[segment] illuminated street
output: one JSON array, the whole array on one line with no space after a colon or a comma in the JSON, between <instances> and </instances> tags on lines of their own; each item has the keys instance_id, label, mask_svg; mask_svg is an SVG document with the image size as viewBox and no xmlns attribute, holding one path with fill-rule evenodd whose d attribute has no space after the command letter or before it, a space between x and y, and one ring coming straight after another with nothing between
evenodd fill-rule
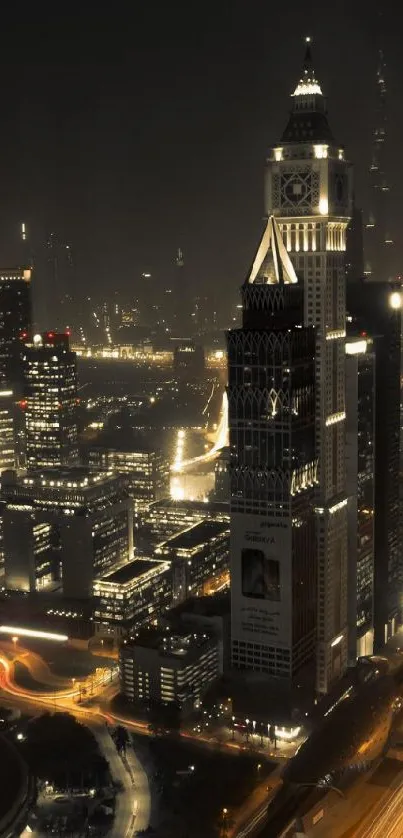
<instances>
[{"instance_id":1,"label":"illuminated street","mask_svg":"<svg viewBox=\"0 0 403 838\"><path fill-rule=\"evenodd\" d=\"M397 780L397 788L391 791L386 802L379 806L375 813L371 814L370 822L365 824L363 828L356 833L356 838L401 838L403 831L403 789L402 776Z\"/></svg>"}]
</instances>

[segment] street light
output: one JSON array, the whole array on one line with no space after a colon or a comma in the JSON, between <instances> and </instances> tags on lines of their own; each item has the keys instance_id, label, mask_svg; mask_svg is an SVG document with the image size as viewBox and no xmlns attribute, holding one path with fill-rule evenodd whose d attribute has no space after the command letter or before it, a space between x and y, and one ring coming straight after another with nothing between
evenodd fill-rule
<instances>
[{"instance_id":1,"label":"street light","mask_svg":"<svg viewBox=\"0 0 403 838\"><path fill-rule=\"evenodd\" d=\"M17 643L18 643L19 637L17 636L13 636L12 639L12 641L14 645L15 648Z\"/></svg>"},{"instance_id":2,"label":"street light","mask_svg":"<svg viewBox=\"0 0 403 838\"><path fill-rule=\"evenodd\" d=\"M223 836L227 834L227 820L228 810L225 806L222 810L222 834Z\"/></svg>"}]
</instances>

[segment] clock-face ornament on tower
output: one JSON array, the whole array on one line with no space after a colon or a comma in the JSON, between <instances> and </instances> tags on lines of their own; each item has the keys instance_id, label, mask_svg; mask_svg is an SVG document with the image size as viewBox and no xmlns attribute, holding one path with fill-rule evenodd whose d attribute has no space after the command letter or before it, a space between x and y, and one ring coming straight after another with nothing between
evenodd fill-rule
<instances>
[{"instance_id":1,"label":"clock-face ornament on tower","mask_svg":"<svg viewBox=\"0 0 403 838\"><path fill-rule=\"evenodd\" d=\"M310 214L313 208L319 199L319 173L315 172L307 168L306 169L285 171L281 173L280 185L281 193L281 210L286 214Z\"/></svg>"}]
</instances>

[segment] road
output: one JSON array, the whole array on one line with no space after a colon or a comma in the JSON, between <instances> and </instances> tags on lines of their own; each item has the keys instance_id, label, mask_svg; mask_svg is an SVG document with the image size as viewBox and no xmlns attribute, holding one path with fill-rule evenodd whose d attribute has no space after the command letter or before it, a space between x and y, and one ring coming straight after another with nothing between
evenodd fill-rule
<instances>
[{"instance_id":1,"label":"road","mask_svg":"<svg viewBox=\"0 0 403 838\"><path fill-rule=\"evenodd\" d=\"M131 838L135 831L146 828L149 824L149 820L145 821L143 814L147 807L144 797L149 799L148 780L141 766L138 771L141 776L142 789L139 796L138 789L138 781L131 767L132 756L130 747L125 758L121 758L107 728L90 722L87 724L97 741L100 750L108 763L113 781L119 785L121 789L116 798L115 815L112 829L109 834L109 838ZM137 817L139 812L141 816Z\"/></svg>"},{"instance_id":2,"label":"road","mask_svg":"<svg viewBox=\"0 0 403 838\"><path fill-rule=\"evenodd\" d=\"M379 807L371 813L370 818L366 820L364 824L356 833L356 838L400 838L403 834L403 780L400 774L396 782L396 787L391 790L386 801L382 801Z\"/></svg>"},{"instance_id":3,"label":"road","mask_svg":"<svg viewBox=\"0 0 403 838\"><path fill-rule=\"evenodd\" d=\"M80 693L79 689L73 688L67 691L55 693L47 693L31 691L16 685L13 679L13 665L4 655L0 655L0 688L4 693L23 705L32 706L37 711L39 705L48 710L65 710L73 715L90 728L97 741L101 751L108 762L113 780L117 782L122 790L117 794L114 824L111 833L112 838L130 838L138 830L148 828L151 806L150 792L147 776L130 745L123 760L118 754L108 728L108 723L119 723L124 721L104 711L98 706L84 706L75 702ZM100 679L99 689L106 683Z\"/></svg>"},{"instance_id":4,"label":"road","mask_svg":"<svg viewBox=\"0 0 403 838\"><path fill-rule=\"evenodd\" d=\"M13 661L0 652L0 690L24 711L37 714L39 709L51 711L67 711L91 729L98 741L102 752L111 766L111 772L123 790L119 796L116 814L116 838L123 838L132 834L134 829L139 830L146 829L150 822L151 800L148 779L132 748L128 748L125 762L120 758L107 730L105 722L111 726L119 724L142 735L150 735L147 722L131 719L110 711L109 706L111 687L109 672L105 677L103 672L94 680L93 687L97 696L91 700L91 704L82 702L82 685L78 680L68 688L50 692L30 690L15 683ZM241 838L255 834L265 817L268 797L265 786L264 793L259 794L258 798L250 800L237 814L236 823L231 831L232 835ZM177 735L198 745L216 750L229 750L238 752L248 748L241 736L235 736L240 741L234 741L235 732L225 730L228 739L220 741L214 736L183 730ZM295 752L295 744L287 743L288 747L274 752L258 747L259 743L254 741L254 751L282 763ZM39 672L46 677L46 684L51 680L45 666L41 668L39 661L30 660L38 680ZM19 649L13 660L21 658L22 653Z\"/></svg>"}]
</instances>

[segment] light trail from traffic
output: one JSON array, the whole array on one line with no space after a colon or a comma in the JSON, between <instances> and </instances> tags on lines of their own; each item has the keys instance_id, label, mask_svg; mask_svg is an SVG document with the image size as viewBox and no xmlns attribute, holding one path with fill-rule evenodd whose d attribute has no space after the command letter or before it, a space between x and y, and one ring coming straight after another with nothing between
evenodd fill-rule
<instances>
[{"instance_id":1,"label":"light trail from traffic","mask_svg":"<svg viewBox=\"0 0 403 838\"><path fill-rule=\"evenodd\" d=\"M403 831L403 783L401 783L397 790L394 792L377 812L370 825L365 827L365 831L359 833L359 838L401 838Z\"/></svg>"},{"instance_id":2,"label":"light trail from traffic","mask_svg":"<svg viewBox=\"0 0 403 838\"><path fill-rule=\"evenodd\" d=\"M216 458L220 450L229 445L228 418L228 399L227 394L224 390L219 423L217 428L215 441L211 448L203 454L183 461L180 455L182 451L181 446L177 452L175 461L171 467L171 471L178 474L190 469L195 466L203 465L212 461Z\"/></svg>"},{"instance_id":3,"label":"light trail from traffic","mask_svg":"<svg viewBox=\"0 0 403 838\"><path fill-rule=\"evenodd\" d=\"M27 628L3 625L0 625L0 634L6 634L31 638L49 640L57 642L65 642L69 639L67 635L63 635L58 633L54 633L37 630L32 630Z\"/></svg>"},{"instance_id":4,"label":"light trail from traffic","mask_svg":"<svg viewBox=\"0 0 403 838\"><path fill-rule=\"evenodd\" d=\"M110 682L110 673L101 672L103 673L96 678L92 678L88 681L78 682L76 687L76 679L72 679L73 687L67 690L37 691L19 687L12 678L13 666L5 656L0 655L0 664L3 668L3 676L0 680L0 688L12 695L26 699L30 699L45 704L53 703L57 700L74 702L74 699L81 699L85 690L90 690L93 695L95 690L104 686Z\"/></svg>"}]
</instances>

